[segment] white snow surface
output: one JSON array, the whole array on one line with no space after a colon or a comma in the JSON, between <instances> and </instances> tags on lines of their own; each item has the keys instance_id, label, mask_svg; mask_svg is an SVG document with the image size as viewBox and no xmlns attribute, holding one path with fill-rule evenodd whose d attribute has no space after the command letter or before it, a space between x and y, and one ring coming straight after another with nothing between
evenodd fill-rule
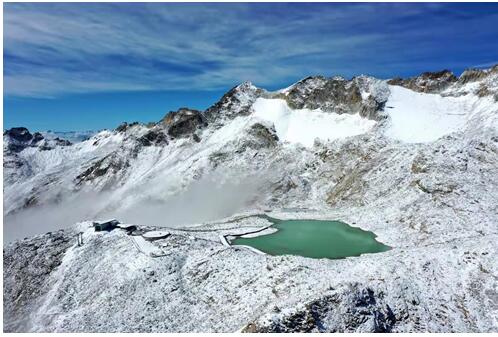
<instances>
[{"instance_id":1,"label":"white snow surface","mask_svg":"<svg viewBox=\"0 0 498 337\"><path fill-rule=\"evenodd\" d=\"M419 93L399 86L390 86L390 96L385 106L391 122L386 130L386 135L392 138L409 143L421 143L434 141L445 135L465 129L476 118L479 126L490 126L498 129L498 120L497 116L498 104L489 97L480 98L473 94L454 97L444 97L438 94Z\"/></svg>"},{"instance_id":2,"label":"white snow surface","mask_svg":"<svg viewBox=\"0 0 498 337\"><path fill-rule=\"evenodd\" d=\"M353 136L368 132L376 123L375 121L366 119L361 117L357 114L352 115L348 114L326 113L318 109L313 110L305 109L291 109L285 100L281 99L274 99L258 98L252 107L254 111L254 116L270 122L274 124L278 137L283 141L294 143L298 143L308 147L312 147L316 138L325 141Z\"/></svg>"}]
</instances>

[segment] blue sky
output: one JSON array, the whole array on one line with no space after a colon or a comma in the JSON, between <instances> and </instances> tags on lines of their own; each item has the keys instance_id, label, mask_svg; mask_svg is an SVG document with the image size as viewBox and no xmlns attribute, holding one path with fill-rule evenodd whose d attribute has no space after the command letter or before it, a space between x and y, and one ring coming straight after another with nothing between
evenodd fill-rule
<instances>
[{"instance_id":1,"label":"blue sky","mask_svg":"<svg viewBox=\"0 0 498 337\"><path fill-rule=\"evenodd\" d=\"M448 68L457 73L468 67L483 67L498 63L498 4L427 3L423 4L265 3L200 4L196 3L4 3L4 128L23 125L35 130L84 130L116 127L121 121L155 121L171 110L186 106L202 109L215 102L222 94L245 79L270 90L284 87L306 76L315 74L351 76L367 74L383 78L414 75L424 71Z\"/></svg>"}]
</instances>

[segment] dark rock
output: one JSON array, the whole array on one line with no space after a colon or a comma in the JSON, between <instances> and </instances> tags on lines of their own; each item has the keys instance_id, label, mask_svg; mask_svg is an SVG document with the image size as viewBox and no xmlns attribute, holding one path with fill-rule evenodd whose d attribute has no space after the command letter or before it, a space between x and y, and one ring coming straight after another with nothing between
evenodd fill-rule
<instances>
[{"instance_id":1,"label":"dark rock","mask_svg":"<svg viewBox=\"0 0 498 337\"><path fill-rule=\"evenodd\" d=\"M35 132L33 135L32 142L36 143L37 142L42 141L44 138L42 134L38 132ZM56 138L57 141L60 138Z\"/></svg>"},{"instance_id":2,"label":"dark rock","mask_svg":"<svg viewBox=\"0 0 498 337\"><path fill-rule=\"evenodd\" d=\"M8 139L8 143L7 150L14 153L20 152L27 147L35 146L44 140L43 136L39 133L31 134L27 128L21 127L16 127L8 130L4 131L4 138L7 137Z\"/></svg>"},{"instance_id":3,"label":"dark rock","mask_svg":"<svg viewBox=\"0 0 498 337\"><path fill-rule=\"evenodd\" d=\"M130 128L131 127L138 125L140 123L136 122L130 123L125 122L121 124L115 129L115 131L120 132L124 132Z\"/></svg>"},{"instance_id":4,"label":"dark rock","mask_svg":"<svg viewBox=\"0 0 498 337\"><path fill-rule=\"evenodd\" d=\"M205 111L204 115L209 122L213 122L220 118L234 118L238 116L249 115L251 112L251 106L257 98L264 95L265 91L256 87L251 82L246 82L234 87L230 90L216 103Z\"/></svg>"},{"instance_id":5,"label":"dark rock","mask_svg":"<svg viewBox=\"0 0 498 337\"><path fill-rule=\"evenodd\" d=\"M458 187L455 182L442 181L434 182L430 180L422 179L416 179L414 182L415 186L425 193L430 194L447 194L452 192Z\"/></svg>"},{"instance_id":6,"label":"dark rock","mask_svg":"<svg viewBox=\"0 0 498 337\"><path fill-rule=\"evenodd\" d=\"M394 313L389 305L385 303L381 294L377 295L371 288L362 288L358 285L352 285L339 292L335 292L305 304L303 309L297 308L290 314L284 314L260 325L256 322L250 322L242 332L282 332L286 333L295 332L355 332L360 331L383 332L392 332L397 321Z\"/></svg>"},{"instance_id":7,"label":"dark rock","mask_svg":"<svg viewBox=\"0 0 498 337\"><path fill-rule=\"evenodd\" d=\"M129 163L127 158L120 155L116 152L114 152L109 155L95 162L88 168L80 174L75 178L76 184L77 186L81 184L86 181L92 181L96 179L105 175L113 175L129 167Z\"/></svg>"},{"instance_id":8,"label":"dark rock","mask_svg":"<svg viewBox=\"0 0 498 337\"><path fill-rule=\"evenodd\" d=\"M61 146L70 146L73 144L68 140L62 139L58 137L54 139L56 145Z\"/></svg>"},{"instance_id":9,"label":"dark rock","mask_svg":"<svg viewBox=\"0 0 498 337\"><path fill-rule=\"evenodd\" d=\"M7 150L15 153L20 152L26 148L26 146L24 145L12 143L9 143L8 146Z\"/></svg>"},{"instance_id":10,"label":"dark rock","mask_svg":"<svg viewBox=\"0 0 498 337\"><path fill-rule=\"evenodd\" d=\"M28 142L32 140L33 139L33 135L31 134L27 128L21 127L15 127L8 130L4 131L4 135L8 136L12 139L21 142Z\"/></svg>"},{"instance_id":11,"label":"dark rock","mask_svg":"<svg viewBox=\"0 0 498 337\"><path fill-rule=\"evenodd\" d=\"M168 142L166 134L161 130L159 129L153 129L149 131L146 134L139 138L138 137L138 141L141 145L146 146L159 146L168 145Z\"/></svg>"},{"instance_id":12,"label":"dark rock","mask_svg":"<svg viewBox=\"0 0 498 337\"><path fill-rule=\"evenodd\" d=\"M218 167L219 165L225 161L229 160L230 156L230 154L231 153L218 151L213 153L209 156L209 160L211 164L213 167L214 168Z\"/></svg>"},{"instance_id":13,"label":"dark rock","mask_svg":"<svg viewBox=\"0 0 498 337\"><path fill-rule=\"evenodd\" d=\"M326 78L322 76L315 76L313 77L308 77L298 82L288 90L286 94L280 94L275 97L285 99L289 106L294 109L301 109L305 108L313 110L319 108L323 110L340 114L347 113L352 114L359 113L363 117L371 119L378 120L382 118L377 112L383 110L387 97L375 97L371 94L367 99L362 97L360 86L364 86L365 77L358 77L351 80L347 80L341 77Z\"/></svg>"},{"instance_id":14,"label":"dark rock","mask_svg":"<svg viewBox=\"0 0 498 337\"><path fill-rule=\"evenodd\" d=\"M20 168L26 164L24 160L20 158L19 157L17 154L11 154L13 155L4 157L3 167L5 168L18 169Z\"/></svg>"},{"instance_id":15,"label":"dark rock","mask_svg":"<svg viewBox=\"0 0 498 337\"><path fill-rule=\"evenodd\" d=\"M34 206L38 204L38 200L36 196L34 195L29 196L31 197L26 198L23 204L23 207L26 208Z\"/></svg>"},{"instance_id":16,"label":"dark rock","mask_svg":"<svg viewBox=\"0 0 498 337\"><path fill-rule=\"evenodd\" d=\"M187 136L191 135L198 129L207 126L207 122L200 111L186 108L181 108L177 111L168 113L160 122L167 127L167 131L168 135L174 138Z\"/></svg>"},{"instance_id":17,"label":"dark rock","mask_svg":"<svg viewBox=\"0 0 498 337\"><path fill-rule=\"evenodd\" d=\"M329 108L337 110L334 112L342 113L346 112L345 109L339 106L346 103L357 104L361 101L361 94L356 86L348 86L348 81L340 77L336 77L329 80L321 76L304 78L295 84L285 97L285 99L290 107L294 109L315 109L320 108L325 109ZM359 105L356 109L359 110Z\"/></svg>"},{"instance_id":18,"label":"dark rock","mask_svg":"<svg viewBox=\"0 0 498 337\"><path fill-rule=\"evenodd\" d=\"M248 133L252 139L247 140L246 145L255 148L266 148L274 146L278 143L279 139L273 126L270 128L260 123L255 123L249 128Z\"/></svg>"},{"instance_id":19,"label":"dark rock","mask_svg":"<svg viewBox=\"0 0 498 337\"><path fill-rule=\"evenodd\" d=\"M412 162L411 168L411 172L416 174L421 173L426 173L429 171L429 167L428 160L423 154L418 154L414 159Z\"/></svg>"},{"instance_id":20,"label":"dark rock","mask_svg":"<svg viewBox=\"0 0 498 337\"><path fill-rule=\"evenodd\" d=\"M406 79L399 78L394 78L386 82L391 85L395 85L404 87L418 92L431 93L439 93L447 88L459 79L450 71L446 70L435 72L425 72L418 76Z\"/></svg>"},{"instance_id":21,"label":"dark rock","mask_svg":"<svg viewBox=\"0 0 498 337\"><path fill-rule=\"evenodd\" d=\"M12 128L4 132L4 138L7 137L8 143L7 150L11 152L16 153L20 152L28 147L39 147L39 149L43 151L48 150L52 150L56 146L66 146L73 145L69 141L56 138L53 140L49 140L45 139L41 133L37 132L31 134L27 128L21 127Z\"/></svg>"},{"instance_id":22,"label":"dark rock","mask_svg":"<svg viewBox=\"0 0 498 337\"><path fill-rule=\"evenodd\" d=\"M126 130L128 126L129 125L125 122L121 124L114 130L118 132L122 132L126 131Z\"/></svg>"}]
</instances>

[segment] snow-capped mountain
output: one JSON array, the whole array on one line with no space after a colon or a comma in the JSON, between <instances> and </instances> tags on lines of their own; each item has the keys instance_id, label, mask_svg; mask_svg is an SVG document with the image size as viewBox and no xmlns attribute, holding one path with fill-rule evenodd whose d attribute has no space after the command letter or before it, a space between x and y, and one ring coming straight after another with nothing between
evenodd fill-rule
<instances>
[{"instance_id":1,"label":"snow-capped mountain","mask_svg":"<svg viewBox=\"0 0 498 337\"><path fill-rule=\"evenodd\" d=\"M7 221L7 234L10 230L9 220L21 219L25 227L28 222L23 216L23 212L38 223L37 211L44 212L47 204L58 209L80 204L79 210L59 219L56 210L50 220L65 223L109 215L123 217L131 221L145 221L134 215L138 205L160 205L157 216L146 220L146 224L165 225L181 225L224 217L241 210L266 207L327 206L327 189L333 189L335 179L317 184L321 168L309 169L314 166L323 165L316 152L363 138L368 148L380 141L395 145L428 143L455 132L463 132L466 136L496 127L496 68L484 71L467 71L458 79L447 71L423 74L415 79L382 81L364 75L353 79L316 77L306 78L283 90L270 93L247 82L232 89L217 103L204 112L185 108L170 113L153 125L124 124L112 131L103 131L82 142L73 145L58 138L48 140L38 133L31 135L27 129L12 129L4 133L4 156L5 178L4 215ZM164 202L176 203L180 195L189 195L190 189L200 189L203 184L208 188L223 194L223 188L239 190L239 198L212 204L200 194L195 206L205 208L207 213L170 219L161 215ZM26 232L21 235L36 233L36 227ZM250 181L248 189L240 187Z\"/></svg>"},{"instance_id":2,"label":"snow-capped mountain","mask_svg":"<svg viewBox=\"0 0 498 337\"><path fill-rule=\"evenodd\" d=\"M32 295L6 279L5 308L9 330L65 331L233 331L242 327L247 331L482 331L497 330L498 264L489 256L495 256L498 228L498 66L485 70L468 70L458 77L447 71L421 74L415 78L383 80L361 75L350 80L339 77L308 77L282 90L270 92L246 82L230 90L215 104L204 111L182 108L152 124L126 123L73 144L17 128L4 132L4 234L7 241L62 228L79 221L113 217L130 224L169 227L177 236L178 244L170 247L168 265L138 257L121 234L95 235L84 222L71 229L12 243L6 247L4 272L28 278L39 272L22 268L22 259L31 256L30 244L52 256L60 267L41 265L47 278L34 281L39 291ZM381 241L394 248L389 252L338 261L312 260L299 257L269 257L222 246L218 235L261 225L235 217L215 226L209 222L245 212L260 212L271 210L280 217L339 219L376 233ZM98 301L96 293L113 299L113 305L106 304L106 313L116 306L124 310L125 315L104 315L89 302ZM27 306L33 306L40 312L49 308L59 312L58 320L35 316L18 323ZM149 302L164 305L161 310L156 306L150 316L135 319L135 307L145 311ZM89 238L86 246L75 248L71 237L77 229ZM118 278L145 289L134 293L127 282L120 291L108 286ZM111 278L92 271L101 268L115 270ZM131 262L118 268L112 260L118 256ZM149 284L141 269L153 275L158 284ZM195 232L185 232L185 225L202 224ZM174 300L165 305L161 299L166 290ZM101 283L83 290L79 287L96 279ZM76 268L84 262L93 264L80 274ZM56 282L59 289L77 289L68 294L48 285ZM218 259L205 259L206 254L219 254ZM179 310L181 317L168 316ZM21 293L23 301L13 303ZM293 291L292 299L283 295Z\"/></svg>"}]
</instances>

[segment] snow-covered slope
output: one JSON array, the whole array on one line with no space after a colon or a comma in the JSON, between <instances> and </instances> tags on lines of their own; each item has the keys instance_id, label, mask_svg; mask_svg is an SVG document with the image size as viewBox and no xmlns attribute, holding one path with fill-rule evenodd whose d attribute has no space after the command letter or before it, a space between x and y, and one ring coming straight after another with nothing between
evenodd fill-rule
<instances>
[{"instance_id":1,"label":"snow-covered slope","mask_svg":"<svg viewBox=\"0 0 498 337\"><path fill-rule=\"evenodd\" d=\"M454 240L448 244L438 244L419 247L402 247L380 254L371 254L340 260L318 260L292 256L265 256L243 249L225 247L218 240L218 234L243 232L265 224L251 218L197 228L193 231L173 230L169 238L153 243L164 255L154 258L145 254L134 243L135 238L118 229L109 233L95 233L88 223L83 223L69 230L38 236L28 241L21 241L6 247L4 327L7 331L59 332L68 331L103 332L183 332L288 331L411 332L420 331L443 332L491 332L496 330L497 309L494 305L498 269L495 260L497 234ZM77 246L75 234L83 230L83 246ZM22 279L23 283L16 283L15 279Z\"/></svg>"},{"instance_id":2,"label":"snow-covered slope","mask_svg":"<svg viewBox=\"0 0 498 337\"><path fill-rule=\"evenodd\" d=\"M498 229L498 67L483 71L468 71L457 77L448 72L426 73L415 78L384 81L364 76L352 79L308 77L280 91L268 92L247 82L233 88L205 112L183 108L150 125L124 124L114 130L103 131L82 142L41 147L37 136L27 137L24 131L4 134L4 239L8 241L66 227L78 221L111 217L152 230L167 226L172 235L154 247L169 254L157 259L142 254L133 238L120 231L93 233L88 221L61 231L7 244L4 256L4 309L8 331L232 331L242 328L248 331L496 331L498 265L494 259ZM394 248L389 252L338 261L312 260L304 258L259 256L248 251L225 246L219 236L266 225L260 218L230 218L216 225L207 222L246 212L259 213L272 209L274 217L337 219L374 232L381 241ZM86 244L78 248L73 235L82 230ZM27 262L42 255L48 256L35 265Z\"/></svg>"},{"instance_id":3,"label":"snow-covered slope","mask_svg":"<svg viewBox=\"0 0 498 337\"><path fill-rule=\"evenodd\" d=\"M384 141L396 140L406 143L432 142L445 135L461 131L468 135L481 132L483 128L497 129L497 104L494 95L481 95L484 87L493 89L497 76L490 70L485 77L479 75L473 82L467 73L464 83L441 84L423 87L445 87L441 93L421 93L364 76L349 81L342 78L309 77L279 92L268 92L247 82L230 90L220 101L204 112L186 109L171 113L155 125L125 124L112 131L102 131L84 142L46 146L23 145L14 149L19 137L6 132L4 136L4 193L5 236L7 240L53 229L64 224L97 217L118 216L127 221L140 221L152 225L178 225L223 217L245 209L288 206L303 198L296 196L308 195L310 205L327 205L326 187L315 184L309 166L316 156L316 145L331 143L341 144L349 137L367 136ZM238 198L207 199L200 191L214 189L224 196L239 190ZM446 81L453 78L445 73L441 75L422 75L424 79ZM146 218L137 215L136 209L148 209ZM187 209L196 207L195 217ZM411 83L428 83L417 79ZM179 208L186 212L172 211Z\"/></svg>"},{"instance_id":4,"label":"snow-covered slope","mask_svg":"<svg viewBox=\"0 0 498 337\"><path fill-rule=\"evenodd\" d=\"M282 99L274 99L258 98L253 105L254 112L254 116L270 122L274 125L278 136L280 140L292 143L299 143L308 147L312 147L316 138L327 141L328 140L339 139L357 135L368 132L376 123L375 121L363 118L358 114L339 114L332 112L326 113L319 109L312 110L306 109L290 109L286 101Z\"/></svg>"},{"instance_id":5,"label":"snow-covered slope","mask_svg":"<svg viewBox=\"0 0 498 337\"><path fill-rule=\"evenodd\" d=\"M471 94L455 97L442 96L438 94L419 93L402 87L390 86L391 93L386 105L390 119L390 124L386 131L386 135L399 140L413 143L434 141L443 136L448 134L470 128L478 129L482 127L489 127L498 128L497 104L493 97L481 97Z\"/></svg>"},{"instance_id":6,"label":"snow-covered slope","mask_svg":"<svg viewBox=\"0 0 498 337\"><path fill-rule=\"evenodd\" d=\"M309 104L313 109L291 109L277 94L267 92L246 82L228 92L219 102L205 112L183 109L171 113L154 125L125 124L112 131L103 131L89 139L67 148L59 147L43 153L28 149L15 154L7 153L6 158L15 158L17 165L6 168L4 207L7 240L45 231L64 224L102 216L119 216L127 221L140 221L153 225L178 225L223 217L245 209L280 204L282 199L292 200L293 195L284 191L297 182L316 138L323 140L343 138L367 132L377 123L364 114L376 100L385 100L386 83L365 79L350 81L333 78L333 87L326 90L337 92L340 98L340 109L335 109L326 98L320 96L316 101L307 81L297 83L293 90L303 90L312 97L303 100L295 93L288 97L290 104ZM238 190L237 197L211 199L199 191L214 189L224 197ZM148 217L137 216L137 209L147 210ZM196 209L194 216L187 210L192 207ZM270 106L262 110L262 102ZM275 120L275 114L280 114L282 118ZM302 144L310 148L303 151ZM348 99L350 90L354 95ZM272 111L277 106L282 110ZM186 212L177 212L178 207Z\"/></svg>"}]
</instances>

